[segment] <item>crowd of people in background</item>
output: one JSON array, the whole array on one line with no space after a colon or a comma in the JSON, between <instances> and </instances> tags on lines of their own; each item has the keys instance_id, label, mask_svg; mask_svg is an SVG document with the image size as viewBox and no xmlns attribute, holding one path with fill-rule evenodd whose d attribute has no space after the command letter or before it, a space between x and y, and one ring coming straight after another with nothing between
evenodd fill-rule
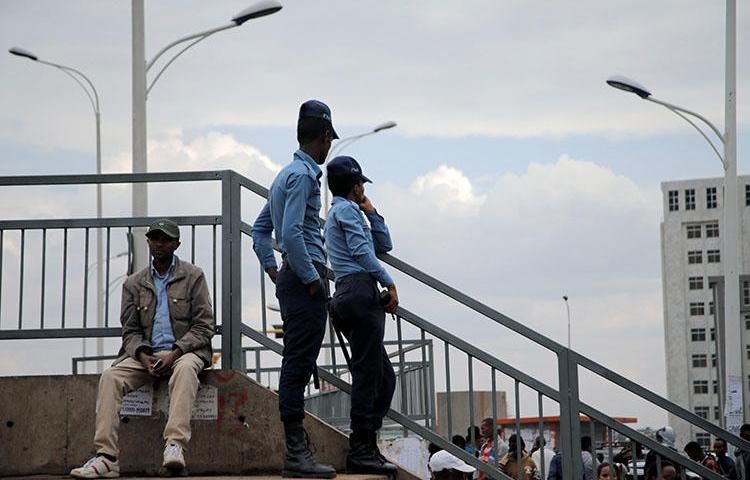
<instances>
[{"instance_id":1,"label":"crowd of people in background","mask_svg":"<svg viewBox=\"0 0 750 480\"><path fill-rule=\"evenodd\" d=\"M493 418L486 418L477 426L468 427L466 436L456 435L452 436L452 443L485 464L492 465L511 478L518 478L519 468L521 480L563 480L562 453L549 447L542 435L536 437L530 451L526 451L526 444L521 436L512 433L505 442L502 429L496 428ZM626 479L667 480L682 478L690 478L680 465L653 449L645 453L641 444L635 443L635 451L629 446L621 448L608 462L602 453L596 454L591 437L585 436L580 439L583 471L582 480L622 480ZM738 448L733 455L728 454L727 441L717 437L708 453L697 441L690 441L682 448L688 458L710 471L730 480L750 480L750 452ZM431 459L440 451L438 461L434 462L437 466L450 465L456 466L449 480L483 480L489 477L480 469L476 469L431 443L430 448ZM667 426L656 431L655 440L663 447L680 454L675 445L675 434L673 429ZM750 424L743 424L740 430L740 437L750 442ZM430 470L435 480L448 480L447 472L437 476L430 460Z\"/></svg>"}]
</instances>

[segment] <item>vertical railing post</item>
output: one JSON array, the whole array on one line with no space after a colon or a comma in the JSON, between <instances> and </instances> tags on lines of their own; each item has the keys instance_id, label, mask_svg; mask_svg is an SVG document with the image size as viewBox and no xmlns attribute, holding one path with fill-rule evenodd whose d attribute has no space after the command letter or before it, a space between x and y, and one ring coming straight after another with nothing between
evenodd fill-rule
<instances>
[{"instance_id":1,"label":"vertical railing post","mask_svg":"<svg viewBox=\"0 0 750 480\"><path fill-rule=\"evenodd\" d=\"M579 479L583 476L580 437L580 429L577 364L573 363L568 349L563 348L558 353L559 390L560 394L560 438L561 442L560 449L562 456L563 479Z\"/></svg>"},{"instance_id":2,"label":"vertical railing post","mask_svg":"<svg viewBox=\"0 0 750 480\"><path fill-rule=\"evenodd\" d=\"M241 334L241 264L240 199L240 186L233 171L224 171L222 177L222 233L221 266L222 275L221 284L222 364L223 368L244 371Z\"/></svg>"}]
</instances>

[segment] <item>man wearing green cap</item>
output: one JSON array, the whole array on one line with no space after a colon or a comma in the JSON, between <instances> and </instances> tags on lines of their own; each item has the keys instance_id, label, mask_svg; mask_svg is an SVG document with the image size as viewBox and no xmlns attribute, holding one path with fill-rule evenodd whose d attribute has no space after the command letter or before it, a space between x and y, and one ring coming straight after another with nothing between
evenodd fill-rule
<instances>
[{"instance_id":1,"label":"man wearing green cap","mask_svg":"<svg viewBox=\"0 0 750 480\"><path fill-rule=\"evenodd\" d=\"M211 340L214 333L215 322L206 279L201 269L178 258L174 253L180 244L179 225L168 219L159 219L150 225L146 235L152 259L151 265L128 278L123 285L121 311L122 335L123 340L119 355L113 366L104 371L100 379L97 400L95 444L96 455L82 466L71 471L71 476L78 478L115 478L119 476L118 447L119 412L124 394L160 378L169 378L169 415L164 432L165 445L163 467L180 472L185 467L184 452L191 437L190 416L199 385L198 373L210 364L212 355Z\"/></svg>"}]
</instances>

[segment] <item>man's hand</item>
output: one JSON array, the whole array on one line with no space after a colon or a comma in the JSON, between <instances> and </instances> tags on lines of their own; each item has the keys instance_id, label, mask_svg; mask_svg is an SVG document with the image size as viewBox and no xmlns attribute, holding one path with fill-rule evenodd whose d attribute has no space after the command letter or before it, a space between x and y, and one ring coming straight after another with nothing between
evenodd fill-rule
<instances>
[{"instance_id":1,"label":"man's hand","mask_svg":"<svg viewBox=\"0 0 750 480\"><path fill-rule=\"evenodd\" d=\"M310 296L315 296L321 288L321 282L319 279L307 285L309 290Z\"/></svg>"},{"instance_id":2,"label":"man's hand","mask_svg":"<svg viewBox=\"0 0 750 480\"><path fill-rule=\"evenodd\" d=\"M397 290L395 284L386 287L390 295L390 299L389 303L384 306L385 312L394 314L399 304L399 300Z\"/></svg>"},{"instance_id":3,"label":"man's hand","mask_svg":"<svg viewBox=\"0 0 750 480\"><path fill-rule=\"evenodd\" d=\"M266 272L273 283L276 284L276 283L278 272L277 268L273 267L266 269Z\"/></svg>"},{"instance_id":4,"label":"man's hand","mask_svg":"<svg viewBox=\"0 0 750 480\"><path fill-rule=\"evenodd\" d=\"M360 209L366 213L371 213L375 211L375 207L367 196L364 196L362 201L359 204Z\"/></svg>"},{"instance_id":5,"label":"man's hand","mask_svg":"<svg viewBox=\"0 0 750 480\"><path fill-rule=\"evenodd\" d=\"M158 358L154 356L141 351L138 355L138 360L149 373L153 376L157 376L153 370L153 365L157 362Z\"/></svg>"},{"instance_id":6,"label":"man's hand","mask_svg":"<svg viewBox=\"0 0 750 480\"><path fill-rule=\"evenodd\" d=\"M176 348L168 353L168 354L160 358L161 362L157 364L152 365L151 370L152 375L161 377L169 374L170 373L175 362L182 354L182 351L178 348Z\"/></svg>"}]
</instances>

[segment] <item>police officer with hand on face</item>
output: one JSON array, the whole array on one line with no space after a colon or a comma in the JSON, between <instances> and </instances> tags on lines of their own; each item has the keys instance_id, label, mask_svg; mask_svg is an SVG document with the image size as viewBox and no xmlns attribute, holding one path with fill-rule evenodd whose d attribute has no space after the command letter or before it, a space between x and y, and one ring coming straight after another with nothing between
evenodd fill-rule
<instances>
[{"instance_id":1,"label":"police officer with hand on face","mask_svg":"<svg viewBox=\"0 0 750 480\"><path fill-rule=\"evenodd\" d=\"M304 390L316 368L316 362L324 335L327 317L327 303L326 256L319 222L321 166L325 161L333 139L339 138L332 126L330 107L317 100L309 100L301 105L298 118L297 133L299 148L294 154L293 161L279 172L271 186L268 200L252 227L253 247L264 269L275 284L283 322L284 345L279 387L279 400L280 416L284 426L287 452L282 473L283 477L333 478L337 474L332 466L319 463L310 452L303 426L304 413ZM271 235L274 230L283 260L282 268L278 271L274 255Z\"/></svg>"},{"instance_id":2,"label":"police officer with hand on face","mask_svg":"<svg viewBox=\"0 0 750 480\"><path fill-rule=\"evenodd\" d=\"M350 450L347 457L347 471L351 473L374 473L395 476L397 469L381 455L376 443L377 433L390 406L395 387L395 375L383 343L386 312L394 313L398 305L398 296L394 282L379 262L375 253L384 253L393 249L389 232L383 219L365 194L364 183L370 182L355 159L347 156L339 156L330 161L327 167L328 185L334 197L324 229L327 249L336 282L336 290L329 306L333 325L346 336L351 348L351 368L352 377ZM378 283L388 290L381 296ZM365 216L370 224L368 228Z\"/></svg>"}]
</instances>

